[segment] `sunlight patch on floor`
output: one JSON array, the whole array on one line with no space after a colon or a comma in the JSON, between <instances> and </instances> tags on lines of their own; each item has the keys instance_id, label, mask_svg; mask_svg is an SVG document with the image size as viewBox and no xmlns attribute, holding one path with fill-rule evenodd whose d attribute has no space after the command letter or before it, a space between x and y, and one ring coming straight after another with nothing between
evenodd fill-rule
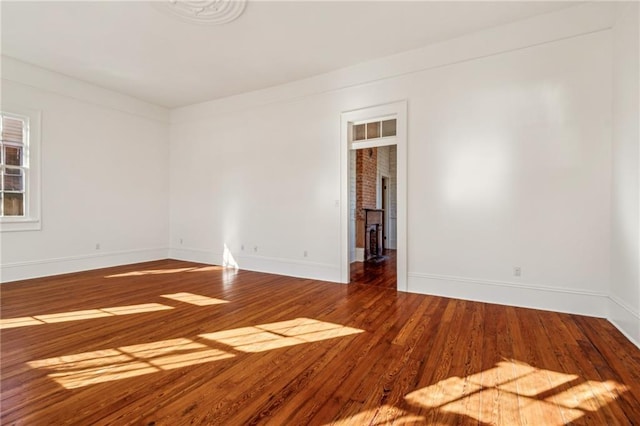
<instances>
[{"instance_id":1,"label":"sunlight patch on floor","mask_svg":"<svg viewBox=\"0 0 640 426\"><path fill-rule=\"evenodd\" d=\"M212 347L187 338L172 339L68 355L33 361L26 363L33 368L50 370L48 376L68 390L98 383L106 382L230 358L237 355L230 352ZM292 320L235 329L200 335L199 337L230 347L234 350L245 352L258 352L364 332L362 330L306 318L299 318Z\"/></svg>"},{"instance_id":2,"label":"sunlight patch on floor","mask_svg":"<svg viewBox=\"0 0 640 426\"><path fill-rule=\"evenodd\" d=\"M12 318L0 319L0 329L6 329L11 328L28 326L44 324L44 322L32 317L20 317L16 318Z\"/></svg>"},{"instance_id":3,"label":"sunlight patch on floor","mask_svg":"<svg viewBox=\"0 0 640 426\"><path fill-rule=\"evenodd\" d=\"M217 270L222 270L223 268L219 266L210 265L212 266L194 267L179 268L169 269L165 269L143 270L117 274L108 275L103 278L116 278L129 277L151 275L155 275L170 274L186 272L205 272Z\"/></svg>"},{"instance_id":4,"label":"sunlight patch on floor","mask_svg":"<svg viewBox=\"0 0 640 426\"><path fill-rule=\"evenodd\" d=\"M179 293L160 295L162 297L186 303L192 304L198 306L204 306L220 304L228 303L228 301L195 294L184 292Z\"/></svg>"},{"instance_id":5,"label":"sunlight patch on floor","mask_svg":"<svg viewBox=\"0 0 640 426\"><path fill-rule=\"evenodd\" d=\"M406 394L405 399L408 403L422 407L471 417L482 423L491 424L503 423L504 419L495 417L515 418L535 424L543 419L546 425L563 425L581 418L586 412L598 410L618 398L620 394L626 391L627 387L613 381L586 381L575 375L541 369L516 361L505 361L497 363L494 368L462 378L458 377L450 377L430 386Z\"/></svg>"},{"instance_id":6,"label":"sunlight patch on floor","mask_svg":"<svg viewBox=\"0 0 640 426\"><path fill-rule=\"evenodd\" d=\"M72 389L103 382L113 381L147 374L165 370L170 370L187 366L230 358L234 355L185 338L180 338L149 343L63 356L28 362L29 367L52 370L49 377L67 389Z\"/></svg>"},{"instance_id":7,"label":"sunlight patch on floor","mask_svg":"<svg viewBox=\"0 0 640 426\"><path fill-rule=\"evenodd\" d=\"M113 307L74 311L40 315L36 315L29 317L24 317L0 319L0 329L5 329L51 323L56 323L85 320L106 317L152 312L174 309L173 307L157 303L142 304Z\"/></svg>"},{"instance_id":8,"label":"sunlight patch on floor","mask_svg":"<svg viewBox=\"0 0 640 426\"><path fill-rule=\"evenodd\" d=\"M230 346L239 351L253 353L306 343L313 342L361 333L363 330L347 327L342 325L305 318L300 318L292 320L241 328L200 335L200 337Z\"/></svg>"},{"instance_id":9,"label":"sunlight patch on floor","mask_svg":"<svg viewBox=\"0 0 640 426\"><path fill-rule=\"evenodd\" d=\"M212 266L207 266L194 268L186 272L192 273L190 272L201 272L218 271L226 269L219 266L211 265Z\"/></svg>"},{"instance_id":10,"label":"sunlight patch on floor","mask_svg":"<svg viewBox=\"0 0 640 426\"><path fill-rule=\"evenodd\" d=\"M424 417L409 413L399 408L389 405L382 405L382 406L363 411L355 415L336 420L326 424L323 426L351 426L368 425L372 426L383 425L420 425L424 424Z\"/></svg>"},{"instance_id":11,"label":"sunlight patch on floor","mask_svg":"<svg viewBox=\"0 0 640 426\"><path fill-rule=\"evenodd\" d=\"M105 278L114 278L127 277L138 276L151 275L168 274L184 272L190 271L196 268L193 267L189 267L185 268L165 269L152 270L148 270L136 271L124 273L109 275L105 276Z\"/></svg>"}]
</instances>

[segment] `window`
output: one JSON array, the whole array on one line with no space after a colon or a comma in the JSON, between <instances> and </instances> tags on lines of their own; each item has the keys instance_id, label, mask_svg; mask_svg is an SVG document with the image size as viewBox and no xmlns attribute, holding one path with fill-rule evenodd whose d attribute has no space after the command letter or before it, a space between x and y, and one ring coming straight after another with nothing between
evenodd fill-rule
<instances>
[{"instance_id":1,"label":"window","mask_svg":"<svg viewBox=\"0 0 640 426\"><path fill-rule=\"evenodd\" d=\"M39 207L39 113L22 109L8 109L0 112L0 223L2 231L27 230L40 229Z\"/></svg>"},{"instance_id":2,"label":"window","mask_svg":"<svg viewBox=\"0 0 640 426\"><path fill-rule=\"evenodd\" d=\"M0 145L0 168L1 172L0 185L0 216L17 216L24 217L25 211L25 181L28 171L28 165L26 161L25 151L28 147L26 141L28 134L28 118L14 116L2 113L0 125L1 136Z\"/></svg>"},{"instance_id":3,"label":"window","mask_svg":"<svg viewBox=\"0 0 640 426\"><path fill-rule=\"evenodd\" d=\"M390 119L379 119L371 121L355 123L353 125L353 141L361 141L396 136L396 118L392 118Z\"/></svg>"}]
</instances>

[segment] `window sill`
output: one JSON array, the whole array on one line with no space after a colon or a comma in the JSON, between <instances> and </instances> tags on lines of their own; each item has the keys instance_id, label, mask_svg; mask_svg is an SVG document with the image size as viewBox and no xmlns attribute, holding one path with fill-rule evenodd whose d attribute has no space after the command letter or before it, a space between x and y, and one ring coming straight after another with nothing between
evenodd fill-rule
<instances>
[{"instance_id":1,"label":"window sill","mask_svg":"<svg viewBox=\"0 0 640 426\"><path fill-rule=\"evenodd\" d=\"M28 231L41 230L41 222L39 219L27 218L15 218L17 219L9 218L2 218L0 221L0 232Z\"/></svg>"}]
</instances>

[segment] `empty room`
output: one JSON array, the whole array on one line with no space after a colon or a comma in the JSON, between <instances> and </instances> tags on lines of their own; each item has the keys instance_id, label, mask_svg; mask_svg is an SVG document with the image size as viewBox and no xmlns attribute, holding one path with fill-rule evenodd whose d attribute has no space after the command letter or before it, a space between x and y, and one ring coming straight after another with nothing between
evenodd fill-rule
<instances>
[{"instance_id":1,"label":"empty room","mask_svg":"<svg viewBox=\"0 0 640 426\"><path fill-rule=\"evenodd\" d=\"M7 425L469 425L640 425L640 11L639 2L477 1L280 1L251 0L63 1L9 1L1 0L0 185L0 424Z\"/></svg>"}]
</instances>

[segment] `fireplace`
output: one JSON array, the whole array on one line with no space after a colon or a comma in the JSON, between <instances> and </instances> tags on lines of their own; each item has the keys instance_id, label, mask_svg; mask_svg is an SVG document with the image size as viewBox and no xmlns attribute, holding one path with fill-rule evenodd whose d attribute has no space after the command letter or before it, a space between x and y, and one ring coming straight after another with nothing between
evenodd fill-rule
<instances>
[{"instance_id":1,"label":"fireplace","mask_svg":"<svg viewBox=\"0 0 640 426\"><path fill-rule=\"evenodd\" d=\"M379 258L383 256L383 234L384 210L378 209L364 209L365 214L364 231L364 235L365 239L364 244L364 259L365 261Z\"/></svg>"}]
</instances>

